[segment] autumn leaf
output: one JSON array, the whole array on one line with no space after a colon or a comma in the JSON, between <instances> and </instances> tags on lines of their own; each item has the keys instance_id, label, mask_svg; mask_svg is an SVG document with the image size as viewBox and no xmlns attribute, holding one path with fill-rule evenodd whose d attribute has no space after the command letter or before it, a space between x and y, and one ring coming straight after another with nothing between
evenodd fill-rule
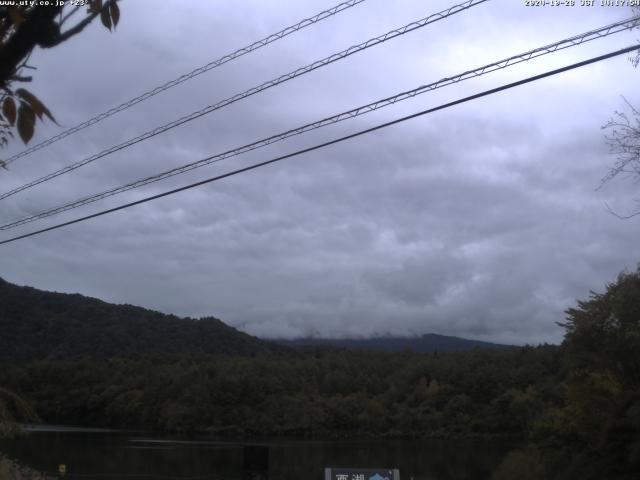
<instances>
[{"instance_id":1,"label":"autumn leaf","mask_svg":"<svg viewBox=\"0 0 640 480\"><path fill-rule=\"evenodd\" d=\"M92 0L90 4L90 9L89 9L92 13L96 13L101 10L102 6L102 0Z\"/></svg>"},{"instance_id":2,"label":"autumn leaf","mask_svg":"<svg viewBox=\"0 0 640 480\"><path fill-rule=\"evenodd\" d=\"M24 100L29 103L34 113L41 119L43 114L47 116L52 121L57 124L57 122L47 107L34 95L28 91L23 88L16 90L16 94Z\"/></svg>"},{"instance_id":3,"label":"autumn leaf","mask_svg":"<svg viewBox=\"0 0 640 480\"><path fill-rule=\"evenodd\" d=\"M12 126L15 124L16 116L17 112L16 107L14 100L10 97L6 97L3 103L2 110L4 116Z\"/></svg>"},{"instance_id":4,"label":"autumn leaf","mask_svg":"<svg viewBox=\"0 0 640 480\"><path fill-rule=\"evenodd\" d=\"M25 102L21 101L18 111L17 122L17 126L18 132L23 142L27 144L32 137L33 136L36 118L35 114L30 105Z\"/></svg>"}]
</instances>

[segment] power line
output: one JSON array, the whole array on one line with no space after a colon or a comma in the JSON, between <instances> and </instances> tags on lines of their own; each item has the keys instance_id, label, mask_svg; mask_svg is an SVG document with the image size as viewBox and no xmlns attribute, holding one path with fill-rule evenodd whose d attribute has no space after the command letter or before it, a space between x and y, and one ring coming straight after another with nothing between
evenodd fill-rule
<instances>
[{"instance_id":1,"label":"power line","mask_svg":"<svg viewBox=\"0 0 640 480\"><path fill-rule=\"evenodd\" d=\"M99 122L119 112L129 108L158 94L208 71L218 67L305 28L357 5L366 0L349 0L321 12L253 43L221 57L211 62L177 78L167 82L83 122L33 146L24 150L4 161L5 166L27 155L50 145L64 138Z\"/></svg>"},{"instance_id":2,"label":"power line","mask_svg":"<svg viewBox=\"0 0 640 480\"><path fill-rule=\"evenodd\" d=\"M251 151L303 133L365 114L430 91L468 79L473 78L554 52L635 27L640 24L640 15L632 18L593 30L486 65L451 77L447 77L432 83L373 102L327 118L232 149L182 166L111 189L33 214L0 226L0 230L7 230L79 207L137 188Z\"/></svg>"},{"instance_id":3,"label":"power line","mask_svg":"<svg viewBox=\"0 0 640 480\"><path fill-rule=\"evenodd\" d=\"M22 191L62 175L116 152L162 133L243 99L337 61L369 48L451 16L483 3L489 0L468 0L460 4L455 5L447 9L401 27L356 45L283 75L209 106L161 126L120 144L109 148L54 172L0 195L0 200L4 199Z\"/></svg>"},{"instance_id":4,"label":"power line","mask_svg":"<svg viewBox=\"0 0 640 480\"><path fill-rule=\"evenodd\" d=\"M491 89L406 116L313 146L226 173L158 194L79 218L5 240L0 241L0 245L9 243L101 216L148 202L177 193L255 169L348 140L415 118L509 89L601 61L631 52L640 49L640 45L634 45L613 52L576 63Z\"/></svg>"}]
</instances>

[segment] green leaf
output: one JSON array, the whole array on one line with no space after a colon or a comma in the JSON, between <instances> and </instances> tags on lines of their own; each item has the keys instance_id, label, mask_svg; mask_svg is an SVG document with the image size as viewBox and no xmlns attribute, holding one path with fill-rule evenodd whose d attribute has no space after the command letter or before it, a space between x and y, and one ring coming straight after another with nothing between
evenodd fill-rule
<instances>
[{"instance_id":1,"label":"green leaf","mask_svg":"<svg viewBox=\"0 0 640 480\"><path fill-rule=\"evenodd\" d=\"M10 97L6 97L3 103L2 110L3 114L12 126L15 124L17 112L16 106L14 100Z\"/></svg>"},{"instance_id":2,"label":"green leaf","mask_svg":"<svg viewBox=\"0 0 640 480\"><path fill-rule=\"evenodd\" d=\"M36 118L35 114L30 105L25 102L20 102L20 106L18 110L17 125L18 132L23 142L27 144L33 136Z\"/></svg>"}]
</instances>

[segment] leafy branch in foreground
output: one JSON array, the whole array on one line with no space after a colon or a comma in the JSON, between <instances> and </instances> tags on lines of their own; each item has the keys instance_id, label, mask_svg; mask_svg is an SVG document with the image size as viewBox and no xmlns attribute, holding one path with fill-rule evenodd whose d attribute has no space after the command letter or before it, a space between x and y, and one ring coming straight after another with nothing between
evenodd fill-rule
<instances>
[{"instance_id":1,"label":"leafy branch in foreground","mask_svg":"<svg viewBox=\"0 0 640 480\"><path fill-rule=\"evenodd\" d=\"M25 145L33 136L37 119L42 120L43 114L55 122L53 116L46 106L32 93L23 88L13 88L14 84L32 82L32 76L23 74L25 70L36 70L27 63L34 48L52 48L64 42L83 31L99 15L103 25L111 31L119 23L120 11L116 0L90 0L82 18L83 11L80 6L73 7L69 3L58 5L42 5L37 2L23 2L19 5L0 6L0 147L7 146L16 131ZM76 21L72 26L67 26L71 21ZM5 166L0 159L0 166Z\"/></svg>"}]
</instances>

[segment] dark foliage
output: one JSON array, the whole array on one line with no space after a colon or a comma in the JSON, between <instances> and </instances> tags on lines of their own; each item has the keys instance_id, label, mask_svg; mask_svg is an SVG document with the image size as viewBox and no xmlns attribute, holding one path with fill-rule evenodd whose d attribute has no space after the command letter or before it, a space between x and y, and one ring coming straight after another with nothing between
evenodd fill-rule
<instances>
[{"instance_id":1,"label":"dark foliage","mask_svg":"<svg viewBox=\"0 0 640 480\"><path fill-rule=\"evenodd\" d=\"M562 358L560 348L552 346L421 354L407 350L399 353L335 350L315 346L299 352L240 333L214 318L198 320L183 319L131 306L118 306L82 296L45 292L0 281L0 384L26 399L46 422L190 432L203 430L222 435L388 436L524 434L539 409L563 405ZM446 338L458 345L465 340Z\"/></svg>"},{"instance_id":2,"label":"dark foliage","mask_svg":"<svg viewBox=\"0 0 640 480\"><path fill-rule=\"evenodd\" d=\"M567 311L566 332L564 344L567 373L566 386L566 398L563 405L542 410L533 424L531 434L532 444L528 449L512 456L505 464L504 470L515 478L527 478L523 470L532 470L526 466L535 462L544 472L543 478L564 480L615 479L637 479L640 474L640 268L635 272L621 274L614 283L608 285L605 293L592 293L590 298Z\"/></svg>"},{"instance_id":3,"label":"dark foliage","mask_svg":"<svg viewBox=\"0 0 640 480\"><path fill-rule=\"evenodd\" d=\"M204 431L231 436L280 435L349 437L354 436L436 436L502 434L523 435L539 409L562 404L563 390L559 386L561 371L561 353L558 347L544 346L502 351L473 351L434 356L414 353L338 352L323 351L249 357L193 355L162 355L107 359L43 360L20 363L6 361L0 364L0 382L30 401L44 421L108 427L144 428L167 431Z\"/></svg>"}]
</instances>

